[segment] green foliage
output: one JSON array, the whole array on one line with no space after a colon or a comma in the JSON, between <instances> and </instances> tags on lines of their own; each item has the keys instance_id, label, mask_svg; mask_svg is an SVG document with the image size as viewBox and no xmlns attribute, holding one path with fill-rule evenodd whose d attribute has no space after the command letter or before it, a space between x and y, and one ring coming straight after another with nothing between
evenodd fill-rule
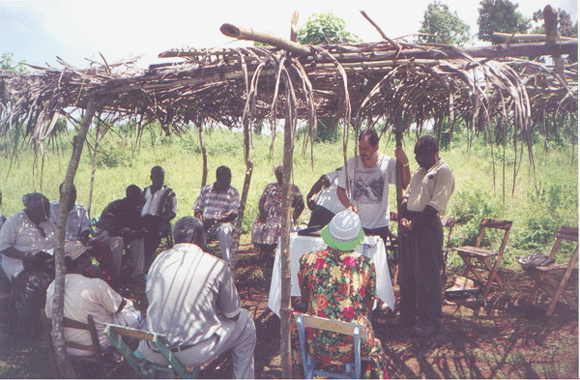
<instances>
[{"instance_id":1,"label":"green foliage","mask_svg":"<svg viewBox=\"0 0 580 380\"><path fill-rule=\"evenodd\" d=\"M489 41L495 44L502 42L502 38L492 36L494 32L513 33L526 33L530 27L531 21L520 13L517 9L520 5L511 3L509 0L481 0L479 10L478 8L479 16L477 21L479 29L477 36L481 41Z\"/></svg>"},{"instance_id":2,"label":"green foliage","mask_svg":"<svg viewBox=\"0 0 580 380\"><path fill-rule=\"evenodd\" d=\"M456 220L456 224L462 227L452 237L452 246L467 245L474 245L475 241L480 229L479 224L483 218L501 218L502 211L501 203L496 199L490 199L489 195L478 189L458 190L453 195L454 205L456 205L449 214L454 216ZM483 246L488 246L496 239L495 232L486 233L482 243Z\"/></svg>"},{"instance_id":3,"label":"green foliage","mask_svg":"<svg viewBox=\"0 0 580 380\"><path fill-rule=\"evenodd\" d=\"M355 43L361 41L359 37L347 31L346 24L343 19L334 14L332 11L319 14L315 13L311 15L303 27L299 29L298 36L298 41L302 44L320 45L346 43Z\"/></svg>"},{"instance_id":4,"label":"green foliage","mask_svg":"<svg viewBox=\"0 0 580 380\"><path fill-rule=\"evenodd\" d=\"M13 57L13 53L5 53L1 55L0 60L0 69L2 70L15 71L20 73L28 71L27 70L27 69L24 65L27 61L23 60L16 64L14 61Z\"/></svg>"},{"instance_id":5,"label":"green foliage","mask_svg":"<svg viewBox=\"0 0 580 380\"><path fill-rule=\"evenodd\" d=\"M578 20L574 25L572 22L571 17L569 13L562 9L558 8L558 31L560 36L578 38ZM533 13L532 20L538 23L543 21L543 10L541 9ZM541 26L537 26L529 33L536 34L545 34L545 28L543 24Z\"/></svg>"},{"instance_id":6,"label":"green foliage","mask_svg":"<svg viewBox=\"0 0 580 380\"><path fill-rule=\"evenodd\" d=\"M466 43L470 40L470 26L460 19L456 11L451 13L448 6L438 1L429 4L427 10L424 14L424 19L418 32L432 35L420 37L423 42L432 43L454 45L462 45Z\"/></svg>"}]
</instances>

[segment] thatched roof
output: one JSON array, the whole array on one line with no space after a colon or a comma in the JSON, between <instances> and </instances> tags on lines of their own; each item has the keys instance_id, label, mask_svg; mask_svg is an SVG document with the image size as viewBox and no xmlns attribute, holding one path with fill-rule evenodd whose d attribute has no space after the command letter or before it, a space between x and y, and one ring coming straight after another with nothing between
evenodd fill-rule
<instances>
[{"instance_id":1,"label":"thatched roof","mask_svg":"<svg viewBox=\"0 0 580 380\"><path fill-rule=\"evenodd\" d=\"M208 120L218 121L230 127L240 125L245 118L282 118L287 100L297 107L294 117L314 122L317 118L332 117L371 121L386 117L390 126L396 117L405 120L405 125L446 118L453 122L460 117L483 129L490 115L500 114L512 119L518 131L528 131L531 109L541 109L547 112L576 112L578 103L577 76L577 63L563 66L558 73L548 64L509 57L526 53L530 55L568 54L577 52L577 40L558 43L535 43L503 45L464 49L454 47L407 43L403 41L317 46L298 45L300 50L292 52L274 47L255 47L201 50L193 49L171 50L161 53L158 57L182 57L182 62L152 65L146 70L138 68L133 61L106 64L93 63L86 69L74 68L62 61L63 69L34 67L31 73L0 72L0 135L6 138L16 125L26 125L26 134L42 141L51 132L58 115L69 113L71 109L86 108L91 95L101 100L99 112L113 113L122 117L140 116L143 122L159 120L166 131L178 131L191 121L199 125Z\"/></svg>"}]
</instances>

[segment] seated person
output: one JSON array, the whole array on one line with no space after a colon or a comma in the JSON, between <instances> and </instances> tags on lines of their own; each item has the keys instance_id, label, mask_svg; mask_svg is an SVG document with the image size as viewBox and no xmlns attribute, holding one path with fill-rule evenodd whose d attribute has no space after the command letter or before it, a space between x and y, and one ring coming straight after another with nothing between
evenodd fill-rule
<instances>
[{"instance_id":1,"label":"seated person","mask_svg":"<svg viewBox=\"0 0 580 380\"><path fill-rule=\"evenodd\" d=\"M113 253L113 258L117 275L120 278L122 266L122 256L124 248L129 248L132 259L132 277L135 282L144 283L145 279L144 270L144 235L141 222L141 209L145 202L141 189L135 185L129 185L126 190L126 197L109 203L102 212L100 219L95 226L97 229L95 237L100 241L109 244L110 248Z\"/></svg>"},{"instance_id":2,"label":"seated person","mask_svg":"<svg viewBox=\"0 0 580 380\"><path fill-rule=\"evenodd\" d=\"M362 358L371 360L367 370L363 368L364 378L388 378L387 366L380 340L375 338L371 322L373 305L377 301L375 268L372 261L353 250L364 240L364 232L361 227L358 215L350 211L344 211L337 214L327 226L321 231L321 235L328 248L324 250L307 253L300 260L300 269L298 276L301 293L301 301L307 308L307 314L335 320L357 323L366 326L366 337L362 337L361 348ZM319 363L332 364L354 363L352 337L313 329L308 335L311 355L314 351L313 360ZM293 331L293 370L297 376L303 376L297 331ZM293 329L297 328L294 322Z\"/></svg>"},{"instance_id":3,"label":"seated person","mask_svg":"<svg viewBox=\"0 0 580 380\"><path fill-rule=\"evenodd\" d=\"M171 230L171 220L176 217L177 207L177 203L176 196L172 189L164 185L164 169L159 166L154 166L151 170L150 178L153 185L146 187L143 191L143 195L145 200L145 204L142 210L142 223L147 232L144 238L145 250L145 261L148 262L147 268L153 260L153 256L160 244L161 238L168 235Z\"/></svg>"},{"instance_id":4,"label":"seated person","mask_svg":"<svg viewBox=\"0 0 580 380\"><path fill-rule=\"evenodd\" d=\"M110 246L107 244L89 237L91 231L87 209L80 204L76 203L77 195L76 187L72 185L70 202L67 206L68 214L65 235L65 240L68 241L78 240L90 245L89 255L97 260L100 268L105 280L113 287L117 287L117 275ZM58 219L58 211L60 199L50 202L51 212L51 219L56 226ZM62 194L63 183L61 183L59 190Z\"/></svg>"},{"instance_id":5,"label":"seated person","mask_svg":"<svg viewBox=\"0 0 580 380\"><path fill-rule=\"evenodd\" d=\"M249 312L241 307L241 302L231 273L224 261L203 251L205 245L204 226L200 220L190 217L184 217L176 222L173 231L175 246L171 249L159 254L151 266L146 283L146 294L149 302L145 330L163 334L167 337L170 349L185 366L189 367L203 365L231 348L233 357L233 370L235 378L254 378L254 350L256 342L256 333L254 324ZM168 364L165 358L144 340L139 343L139 350L148 361L164 365Z\"/></svg>"},{"instance_id":6,"label":"seated person","mask_svg":"<svg viewBox=\"0 0 580 380\"><path fill-rule=\"evenodd\" d=\"M100 271L94 266L85 246L80 241L71 241L66 243L64 249L67 272L65 276L64 309L64 316L77 321L87 323L89 313L93 316L101 348L107 348L111 344L104 333L105 323L110 323L135 328L141 328L144 320L139 311L134 308L131 301L126 300L118 294L104 281L100 277ZM84 345L92 345L92 339L89 331L65 328L64 332L66 341L73 342ZM49 285L46 294L45 312L50 319L53 315L53 301L55 293L55 281ZM66 348L69 354L78 356L89 355L90 352L73 348Z\"/></svg>"},{"instance_id":7,"label":"seated person","mask_svg":"<svg viewBox=\"0 0 580 380\"><path fill-rule=\"evenodd\" d=\"M50 204L47 198L40 193L30 193L23 197L24 210L16 213L9 217L0 232L0 251L2 255L2 267L11 284L12 298L18 319L23 331L30 337L34 337L41 327L40 318L40 311L44 304L46 289L54 277L54 268L50 263L55 244L55 225L50 219Z\"/></svg>"},{"instance_id":8,"label":"seated person","mask_svg":"<svg viewBox=\"0 0 580 380\"><path fill-rule=\"evenodd\" d=\"M2 254L2 265L3 269L12 283L24 270L24 263L27 262L31 263L35 261L35 255L41 251L48 251L52 252L55 246L55 232L56 226L50 219L50 204L47 198L41 193L30 193L23 197L24 210L16 213L9 217L0 232L0 251Z\"/></svg>"},{"instance_id":9,"label":"seated person","mask_svg":"<svg viewBox=\"0 0 580 380\"><path fill-rule=\"evenodd\" d=\"M252 242L256 248L256 251L260 252L260 257L268 259L273 257L273 252L277 245L282 229L282 218L283 212L281 203L282 195L283 171L283 165L279 165L273 170L278 182L268 184L261 195L259 202L259 214L253 223L252 232ZM297 222L304 208L304 199L297 185L291 185L291 192L292 225Z\"/></svg>"},{"instance_id":10,"label":"seated person","mask_svg":"<svg viewBox=\"0 0 580 380\"><path fill-rule=\"evenodd\" d=\"M335 214L345 210L345 208L338 198L336 191L340 171L342 166L334 171L323 175L320 178L311 188L307 196L307 204L310 210L312 211L308 227L319 226L325 226L331 221ZM317 195L316 199L313 198Z\"/></svg>"},{"instance_id":11,"label":"seated person","mask_svg":"<svg viewBox=\"0 0 580 380\"><path fill-rule=\"evenodd\" d=\"M216 181L212 184L204 186L201 190L193 206L195 217L203 221L207 239L218 239L221 252L221 257L230 267L230 261L232 258L232 251L234 226L233 223L237 217L240 200L239 192L235 187L231 186L231 170L225 166L219 166L216 171Z\"/></svg>"}]
</instances>

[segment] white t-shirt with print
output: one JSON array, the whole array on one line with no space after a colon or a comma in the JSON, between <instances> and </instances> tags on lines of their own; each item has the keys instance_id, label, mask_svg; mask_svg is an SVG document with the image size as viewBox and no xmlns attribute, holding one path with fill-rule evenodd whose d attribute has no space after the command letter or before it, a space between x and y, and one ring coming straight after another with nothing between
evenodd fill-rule
<instances>
[{"instance_id":1,"label":"white t-shirt with print","mask_svg":"<svg viewBox=\"0 0 580 380\"><path fill-rule=\"evenodd\" d=\"M378 152L379 157L376 165L371 168L366 168L359 156L353 157L347 161L347 170L340 171L338 186L346 189L346 180L348 171L349 191L347 193L351 202L356 208L361 221L361 226L368 229L378 228L388 226L390 220L389 199L389 184L396 184L396 163L395 159Z\"/></svg>"}]
</instances>

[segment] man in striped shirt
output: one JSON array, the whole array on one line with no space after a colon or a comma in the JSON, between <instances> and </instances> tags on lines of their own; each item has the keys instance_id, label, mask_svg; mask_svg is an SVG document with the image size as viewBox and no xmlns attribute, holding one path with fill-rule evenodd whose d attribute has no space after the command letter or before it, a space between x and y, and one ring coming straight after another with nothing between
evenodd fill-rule
<instances>
[{"instance_id":1,"label":"man in striped shirt","mask_svg":"<svg viewBox=\"0 0 580 380\"><path fill-rule=\"evenodd\" d=\"M234 231L234 227L233 223L237 216L240 203L240 198L238 190L231 185L231 170L225 166L219 166L216 171L216 181L212 184L204 186L201 190L193 206L195 216L203 221L207 239L218 239L220 247L222 259L230 266L232 242L232 236Z\"/></svg>"}]
</instances>

